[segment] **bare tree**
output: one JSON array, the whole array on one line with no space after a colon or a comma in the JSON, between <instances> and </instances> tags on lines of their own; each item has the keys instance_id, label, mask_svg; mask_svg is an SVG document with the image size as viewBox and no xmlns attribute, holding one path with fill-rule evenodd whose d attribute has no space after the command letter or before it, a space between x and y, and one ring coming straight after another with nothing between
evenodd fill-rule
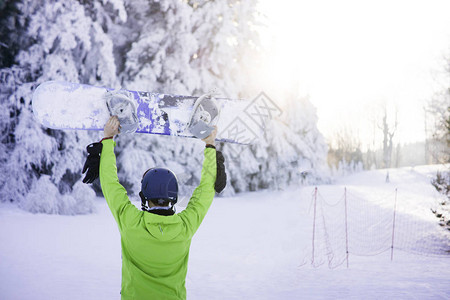
<instances>
[{"instance_id":1,"label":"bare tree","mask_svg":"<svg viewBox=\"0 0 450 300\"><path fill-rule=\"evenodd\" d=\"M363 166L363 155L361 149L361 141L359 135L353 131L350 127L345 126L335 132L333 139L329 145L328 160L329 165L337 168L341 167L347 169L352 172L358 170L359 166Z\"/></svg>"},{"instance_id":2,"label":"bare tree","mask_svg":"<svg viewBox=\"0 0 450 300\"><path fill-rule=\"evenodd\" d=\"M387 105L384 103L383 109L383 113L382 124L377 126L382 130L383 136L383 166L388 170L391 166L393 150L393 139L398 127L398 120L397 116L398 112L395 108L395 120L393 125L389 122ZM386 182L389 182L389 171L387 171Z\"/></svg>"},{"instance_id":3,"label":"bare tree","mask_svg":"<svg viewBox=\"0 0 450 300\"><path fill-rule=\"evenodd\" d=\"M446 90L445 92L436 94L430 101L425 109L426 120L427 120L426 124L427 144L428 148L427 151L431 159L431 163L440 163L442 164L450 162L450 90Z\"/></svg>"}]
</instances>

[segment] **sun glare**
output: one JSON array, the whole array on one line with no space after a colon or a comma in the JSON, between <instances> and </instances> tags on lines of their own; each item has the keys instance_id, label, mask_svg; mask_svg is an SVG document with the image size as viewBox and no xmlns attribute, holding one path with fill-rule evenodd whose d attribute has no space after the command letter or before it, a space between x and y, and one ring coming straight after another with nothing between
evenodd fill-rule
<instances>
[{"instance_id":1,"label":"sun glare","mask_svg":"<svg viewBox=\"0 0 450 300\"><path fill-rule=\"evenodd\" d=\"M441 88L440 82L441 78L434 76L445 66L443 58L450 46L450 18L446 15L450 8L450 1L422 1L421 3L409 1L271 1L267 0L260 3L261 10L266 17L267 27L261 31L265 57L266 76L281 89L292 88L293 84L297 85L299 95L309 95L311 100L318 110L319 129L330 140L338 129L351 126L364 144L372 143L373 137L374 110L381 109L380 103L386 103L395 108L390 114L397 114L399 124L397 142L402 143L424 140L423 117L423 107L433 94Z\"/></svg>"}]
</instances>

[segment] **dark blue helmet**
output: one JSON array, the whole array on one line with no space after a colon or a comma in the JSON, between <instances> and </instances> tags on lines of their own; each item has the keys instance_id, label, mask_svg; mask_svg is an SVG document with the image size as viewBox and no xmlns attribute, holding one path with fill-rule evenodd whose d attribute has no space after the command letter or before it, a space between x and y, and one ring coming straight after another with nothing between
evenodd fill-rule
<instances>
[{"instance_id":1,"label":"dark blue helmet","mask_svg":"<svg viewBox=\"0 0 450 300\"><path fill-rule=\"evenodd\" d=\"M163 168L151 168L144 173L141 183L141 192L143 197L144 195L145 200L150 200L156 204L160 202L171 202L173 205L177 203L178 193L178 185L176 176L171 170Z\"/></svg>"}]
</instances>

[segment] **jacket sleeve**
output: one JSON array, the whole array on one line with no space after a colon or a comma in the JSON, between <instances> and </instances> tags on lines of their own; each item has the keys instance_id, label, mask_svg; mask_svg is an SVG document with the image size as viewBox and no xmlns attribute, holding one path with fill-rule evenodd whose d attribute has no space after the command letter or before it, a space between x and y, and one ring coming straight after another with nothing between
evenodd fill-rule
<instances>
[{"instance_id":1,"label":"jacket sleeve","mask_svg":"<svg viewBox=\"0 0 450 300\"><path fill-rule=\"evenodd\" d=\"M102 141L103 146L100 158L100 166L99 174L102 191L109 207L121 231L123 226L131 222L136 221L140 212L129 200L126 189L120 184L117 174L116 159L114 152L115 142L111 139Z\"/></svg>"},{"instance_id":2,"label":"jacket sleeve","mask_svg":"<svg viewBox=\"0 0 450 300\"><path fill-rule=\"evenodd\" d=\"M216 178L216 150L212 148L205 148L204 153L204 158L200 183L191 197L186 209L179 214L185 224L189 236L193 236L197 230L205 216L211 204L215 194L214 186Z\"/></svg>"}]
</instances>

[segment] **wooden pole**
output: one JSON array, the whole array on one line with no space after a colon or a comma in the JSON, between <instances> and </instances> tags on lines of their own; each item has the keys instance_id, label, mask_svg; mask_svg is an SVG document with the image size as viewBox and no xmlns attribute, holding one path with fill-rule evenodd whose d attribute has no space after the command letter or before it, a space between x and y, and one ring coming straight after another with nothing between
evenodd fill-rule
<instances>
[{"instance_id":1,"label":"wooden pole","mask_svg":"<svg viewBox=\"0 0 450 300\"><path fill-rule=\"evenodd\" d=\"M314 196L314 212L313 227L312 244L312 257L311 264L314 264L315 246L315 231L316 217L316 213L317 195L317 187L315 187Z\"/></svg>"},{"instance_id":2,"label":"wooden pole","mask_svg":"<svg viewBox=\"0 0 450 300\"><path fill-rule=\"evenodd\" d=\"M397 187L395 190L394 213L393 216L393 224L392 235L391 252L391 261L393 260L394 242L395 230L396 212L397 194Z\"/></svg>"},{"instance_id":3,"label":"wooden pole","mask_svg":"<svg viewBox=\"0 0 450 300\"><path fill-rule=\"evenodd\" d=\"M346 243L346 253L347 269L349 266L349 256L348 239L348 223L347 206L347 191L345 186L344 192L345 210L345 225Z\"/></svg>"}]
</instances>

